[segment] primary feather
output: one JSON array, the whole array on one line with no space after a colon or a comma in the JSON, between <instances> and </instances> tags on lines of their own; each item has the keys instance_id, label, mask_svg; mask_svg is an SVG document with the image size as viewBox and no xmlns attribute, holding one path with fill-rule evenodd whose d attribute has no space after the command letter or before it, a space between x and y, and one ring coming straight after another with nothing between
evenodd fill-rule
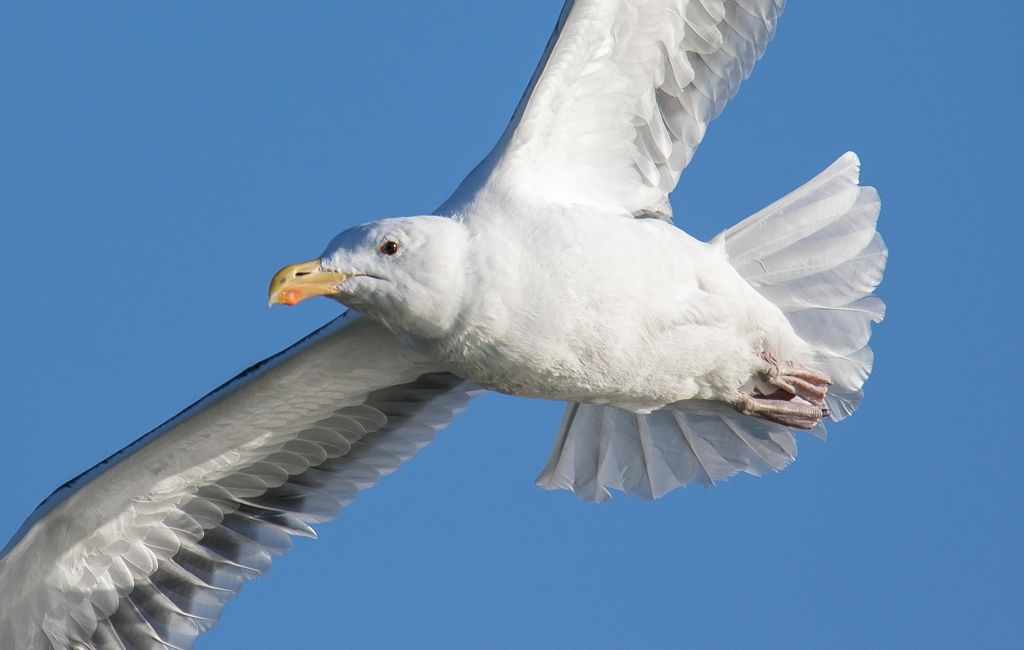
<instances>
[{"instance_id":1,"label":"primary feather","mask_svg":"<svg viewBox=\"0 0 1024 650\"><path fill-rule=\"evenodd\" d=\"M409 459L462 409L476 388L401 347L393 335L368 319L344 315L287 350L247 370L160 427L69 483L47 499L8 545L0 565L0 647L28 650L71 647L112 648L186 648L217 620L226 601L240 590L244 581L266 573L272 557L290 548L289 535L314 536L312 525L331 519L360 493Z\"/></svg>"},{"instance_id":2,"label":"primary feather","mask_svg":"<svg viewBox=\"0 0 1024 650\"><path fill-rule=\"evenodd\" d=\"M509 125L493 151L478 166L439 211L441 215L459 212L481 194L481 190L515 194L516 200L544 204L576 204L633 215L672 216L668 196L702 140L709 122L718 116L762 55L784 7L784 0L568 0L540 64Z\"/></svg>"},{"instance_id":3,"label":"primary feather","mask_svg":"<svg viewBox=\"0 0 1024 650\"><path fill-rule=\"evenodd\" d=\"M261 575L295 535L314 536L313 525L332 518L359 493L410 458L483 388L570 402L551 456L538 481L542 486L568 488L584 499L605 500L612 488L651 499L687 483L712 484L742 470L755 475L785 466L797 454L792 425L820 434L826 405L834 420L853 413L871 368L870 322L882 319L884 305L872 295L884 269L887 250L875 230L879 204L875 191L857 185L858 160L849 153L808 184L704 244L672 226L668 197L714 118L749 74L774 32L783 0L568 0L533 79L497 145L434 215L375 221L339 234L320 258L283 269L275 278L270 299L291 304L311 295L330 296L362 312L338 319L282 353L248 370L142 438L61 487L36 510L4 549L0 564L0 648L189 648L246 580ZM825 395L823 370L834 382Z\"/></svg>"}]
</instances>

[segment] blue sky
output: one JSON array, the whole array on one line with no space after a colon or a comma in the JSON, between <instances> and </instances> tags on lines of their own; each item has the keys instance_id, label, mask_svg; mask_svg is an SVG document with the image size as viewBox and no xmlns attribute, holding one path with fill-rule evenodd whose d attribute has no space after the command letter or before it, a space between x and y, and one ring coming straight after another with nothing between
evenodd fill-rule
<instances>
[{"instance_id":1,"label":"blue sky","mask_svg":"<svg viewBox=\"0 0 1024 650\"><path fill-rule=\"evenodd\" d=\"M534 487L559 420L560 404L485 396L415 459L281 559L267 577L246 586L199 648L420 647L994 647L1014 645L1021 607L1021 433L1016 411L1020 381L1020 189L1022 20L1019 3L793 2L761 63L715 124L673 196L678 225L709 237L807 180L848 148L862 155L864 183L877 186L884 202L880 225L892 253L881 292L890 310L872 340L877 362L861 411L833 429L827 443L803 438L800 460L783 473L758 479L742 475L712 489L688 488L651 503L620 495L601 507ZM0 249L5 291L2 310L0 536L6 538L51 489L157 424L251 362L276 351L340 311L326 299L289 310L265 308L265 285L280 265L315 256L335 233L362 220L432 211L495 141L530 76L559 11L559 2L7 2L0 5Z\"/></svg>"}]
</instances>

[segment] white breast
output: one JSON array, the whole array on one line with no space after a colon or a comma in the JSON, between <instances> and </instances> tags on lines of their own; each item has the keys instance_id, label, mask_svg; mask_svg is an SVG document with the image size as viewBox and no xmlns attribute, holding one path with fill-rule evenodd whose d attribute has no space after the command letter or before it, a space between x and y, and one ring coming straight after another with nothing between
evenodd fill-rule
<instances>
[{"instance_id":1,"label":"white breast","mask_svg":"<svg viewBox=\"0 0 1024 650\"><path fill-rule=\"evenodd\" d=\"M773 328L790 328L778 310L748 286L727 262L724 251L696 240L663 221L567 214L469 222L474 231L470 276L471 290L459 324L445 338L423 345L428 353L454 365L463 374L487 388L518 395L612 404L643 412L685 399L731 399L761 366L760 353Z\"/></svg>"}]
</instances>

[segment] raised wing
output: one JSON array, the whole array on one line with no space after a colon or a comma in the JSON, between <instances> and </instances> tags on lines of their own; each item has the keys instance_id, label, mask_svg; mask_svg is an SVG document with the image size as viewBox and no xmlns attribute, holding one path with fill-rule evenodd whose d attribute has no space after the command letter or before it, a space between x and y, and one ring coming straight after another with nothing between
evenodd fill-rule
<instances>
[{"instance_id":1,"label":"raised wing","mask_svg":"<svg viewBox=\"0 0 1024 650\"><path fill-rule=\"evenodd\" d=\"M591 206L637 216L672 216L668 196L701 141L708 123L717 116L750 72L772 36L785 0L568 0L540 64L507 129L492 152L467 177L438 214L455 214L479 198L514 193L518 200Z\"/></svg>"},{"instance_id":2,"label":"raised wing","mask_svg":"<svg viewBox=\"0 0 1024 650\"><path fill-rule=\"evenodd\" d=\"M44 502L9 543L0 562L0 648L190 648L197 636L215 623L225 603L246 581L268 570L272 556L290 548L290 535L316 536L310 525L332 518L361 492L410 458L459 412L477 389L403 348L385 328L365 319L343 316L285 351L245 371L168 422L59 489Z\"/></svg>"}]
</instances>

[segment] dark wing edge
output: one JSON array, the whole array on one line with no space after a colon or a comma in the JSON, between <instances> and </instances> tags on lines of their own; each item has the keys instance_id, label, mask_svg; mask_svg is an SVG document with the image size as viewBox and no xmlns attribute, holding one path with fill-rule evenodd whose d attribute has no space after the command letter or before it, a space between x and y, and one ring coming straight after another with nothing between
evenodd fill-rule
<instances>
[{"instance_id":1,"label":"dark wing edge","mask_svg":"<svg viewBox=\"0 0 1024 650\"><path fill-rule=\"evenodd\" d=\"M180 412L129 444L62 484L43 500L23 523L0 552L0 562L37 522L93 478L129 455L179 422L238 388L246 381L254 379L273 368L276 364L346 324L347 313L320 327L285 349L246 368L185 408Z\"/></svg>"},{"instance_id":2,"label":"dark wing edge","mask_svg":"<svg viewBox=\"0 0 1024 650\"><path fill-rule=\"evenodd\" d=\"M290 549L292 535L316 537L312 526L333 518L362 491L374 485L432 441L435 432L447 425L480 389L405 350L383 328L362 318L340 318L283 352L250 369L61 489L53 498L12 543L0 566L0 648L191 648L198 636L216 622L226 602L249 580L268 571L272 557ZM304 374L296 359L390 356L392 366L355 362L343 368L350 380L371 389L362 395L344 387L347 398L325 409L316 396L306 405L298 393L267 411L251 411L253 400L266 399L266 389L279 390ZM230 445L212 458L195 458L171 475L152 475L152 490L124 490L123 467L145 475L149 462L175 464L178 451L164 442L199 420L187 433L196 448L204 448L203 432L223 426L223 409L242 409L240 419L270 422L250 435L251 443ZM331 376L321 367L311 381L319 385ZM300 417L283 417L281 404L291 405Z\"/></svg>"}]
</instances>

